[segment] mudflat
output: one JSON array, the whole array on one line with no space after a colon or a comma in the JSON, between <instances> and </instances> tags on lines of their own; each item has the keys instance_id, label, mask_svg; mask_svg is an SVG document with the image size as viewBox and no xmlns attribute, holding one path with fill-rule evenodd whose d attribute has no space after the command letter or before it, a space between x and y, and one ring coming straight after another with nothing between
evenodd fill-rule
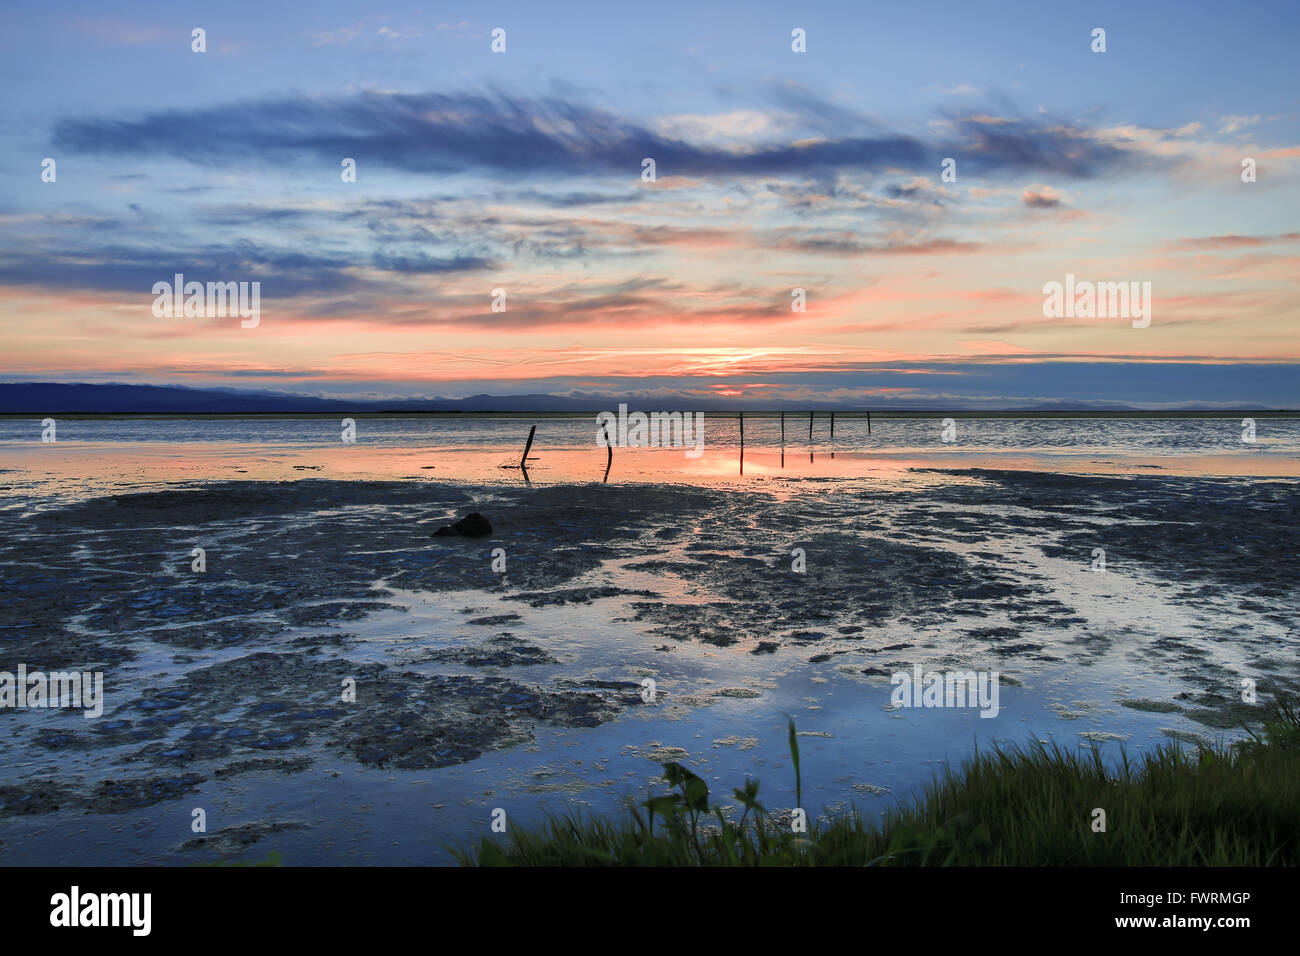
<instances>
[{"instance_id":1,"label":"mudflat","mask_svg":"<svg viewBox=\"0 0 1300 956\"><path fill-rule=\"evenodd\" d=\"M889 486L832 477L752 490L651 484L462 485L420 481L231 481L87 498L64 506L0 512L0 667L103 672L104 714L88 721L77 710L0 710L7 757L0 775L0 860L25 864L80 815L115 815L121 824L98 837L85 862L183 862L242 853L253 843L285 848L300 861L445 862L442 846L471 839L490 808L509 803L526 816L557 807L553 797L603 808L656 777L656 757L688 755L702 767L780 772L780 715L797 711L826 806L910 790L976 731L1018 741L1050 725L1085 741L1232 734L1255 715L1240 690L1248 678L1264 693L1300 688L1300 596L1296 584L1297 482L1251 478L1099 477L1020 471L931 469ZM926 714L890 708L890 675L918 666L999 672L1004 683L1002 719L925 725ZM493 532L483 539L433 535L471 511L488 516ZM219 820L202 838L187 827L196 806ZM387 799L382 819L363 810Z\"/></svg>"}]
</instances>

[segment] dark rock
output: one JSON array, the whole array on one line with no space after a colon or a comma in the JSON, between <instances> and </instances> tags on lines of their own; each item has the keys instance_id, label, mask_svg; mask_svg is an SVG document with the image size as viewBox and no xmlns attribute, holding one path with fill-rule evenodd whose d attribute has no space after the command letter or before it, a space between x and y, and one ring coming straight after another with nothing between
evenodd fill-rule
<instances>
[{"instance_id":1,"label":"dark rock","mask_svg":"<svg viewBox=\"0 0 1300 956\"><path fill-rule=\"evenodd\" d=\"M467 515L450 526L440 527L433 535L438 536L452 536L481 537L491 535L493 530L491 524L482 514L475 512Z\"/></svg>"}]
</instances>

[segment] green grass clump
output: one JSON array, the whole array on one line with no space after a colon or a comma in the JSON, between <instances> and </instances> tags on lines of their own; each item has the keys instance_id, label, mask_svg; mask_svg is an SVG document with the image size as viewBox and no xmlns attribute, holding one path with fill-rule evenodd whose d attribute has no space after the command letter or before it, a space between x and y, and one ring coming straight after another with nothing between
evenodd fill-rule
<instances>
[{"instance_id":1,"label":"green grass clump","mask_svg":"<svg viewBox=\"0 0 1300 956\"><path fill-rule=\"evenodd\" d=\"M1107 770L1097 747L1085 752L1064 751L1055 744L977 752L958 769L947 768L911 805L897 807L877 823L868 823L857 810L809 822L806 833L794 833L787 819L778 819L758 802L759 783L751 780L732 792L738 806L711 804L705 781L677 762L662 765L670 792L628 807L628 819L618 822L574 813L554 816L535 830L512 827L508 844L484 837L477 848L455 853L462 864L489 866L1224 866L1300 866L1300 712L1294 700L1275 700L1260 732L1235 745L1186 749L1170 742L1131 764L1126 754L1118 770ZM790 723L791 751L801 800L797 739ZM1105 832L1094 832L1095 808L1105 811Z\"/></svg>"}]
</instances>

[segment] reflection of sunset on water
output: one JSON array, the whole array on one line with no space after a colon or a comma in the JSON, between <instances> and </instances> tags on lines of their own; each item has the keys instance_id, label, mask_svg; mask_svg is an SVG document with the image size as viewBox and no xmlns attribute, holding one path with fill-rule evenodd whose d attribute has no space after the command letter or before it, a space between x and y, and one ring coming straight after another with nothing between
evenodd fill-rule
<instances>
[{"instance_id":1,"label":"reflection of sunset on water","mask_svg":"<svg viewBox=\"0 0 1300 956\"><path fill-rule=\"evenodd\" d=\"M521 449L502 444L402 447L392 444L210 441L130 442L60 440L55 443L5 441L7 469L4 496L46 495L79 497L108 491L227 480L283 481L300 479L433 481L498 485L524 483L517 465ZM615 448L609 478L611 484L658 482L717 487L783 487L783 493L797 493L801 480L861 481L883 490L940 480L928 470L983 468L1079 474L1290 477L1300 476L1300 457L1284 454L1200 453L1136 454L1119 449L1040 453L935 444L931 449L863 450L861 438L826 444L790 443L784 449L766 443L746 443L742 470L739 444L721 431L730 423L715 421L700 458L691 458L680 448ZM601 447L540 443L534 447L526 478L537 485L602 481L608 452ZM540 434L556 430L556 423L544 423Z\"/></svg>"}]
</instances>

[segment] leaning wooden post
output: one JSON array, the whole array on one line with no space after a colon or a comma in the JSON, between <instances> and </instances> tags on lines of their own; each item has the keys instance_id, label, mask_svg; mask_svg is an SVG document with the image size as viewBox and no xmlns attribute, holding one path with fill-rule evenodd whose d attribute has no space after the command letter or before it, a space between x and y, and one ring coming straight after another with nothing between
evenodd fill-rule
<instances>
[{"instance_id":1,"label":"leaning wooden post","mask_svg":"<svg viewBox=\"0 0 1300 956\"><path fill-rule=\"evenodd\" d=\"M521 468L526 469L526 464L531 446L533 442L536 429L537 426L535 424L530 428L530 432L527 440L525 449L520 464Z\"/></svg>"},{"instance_id":2,"label":"leaning wooden post","mask_svg":"<svg viewBox=\"0 0 1300 956\"><path fill-rule=\"evenodd\" d=\"M739 438L740 442L739 459L739 466L740 474L743 475L744 453L744 448L743 411L738 411L739 427Z\"/></svg>"},{"instance_id":3,"label":"leaning wooden post","mask_svg":"<svg viewBox=\"0 0 1300 956\"><path fill-rule=\"evenodd\" d=\"M608 455L606 473L605 471L603 482L607 483L609 474L612 467L612 443L609 436L608 425L604 426L604 434L606 439Z\"/></svg>"},{"instance_id":4,"label":"leaning wooden post","mask_svg":"<svg viewBox=\"0 0 1300 956\"><path fill-rule=\"evenodd\" d=\"M871 417L869 409L866 414L867 416L868 431L868 435L872 434L871 433Z\"/></svg>"},{"instance_id":5,"label":"leaning wooden post","mask_svg":"<svg viewBox=\"0 0 1300 956\"><path fill-rule=\"evenodd\" d=\"M813 435L813 422L814 412L810 410L809 423L809 439L811 442Z\"/></svg>"}]
</instances>

